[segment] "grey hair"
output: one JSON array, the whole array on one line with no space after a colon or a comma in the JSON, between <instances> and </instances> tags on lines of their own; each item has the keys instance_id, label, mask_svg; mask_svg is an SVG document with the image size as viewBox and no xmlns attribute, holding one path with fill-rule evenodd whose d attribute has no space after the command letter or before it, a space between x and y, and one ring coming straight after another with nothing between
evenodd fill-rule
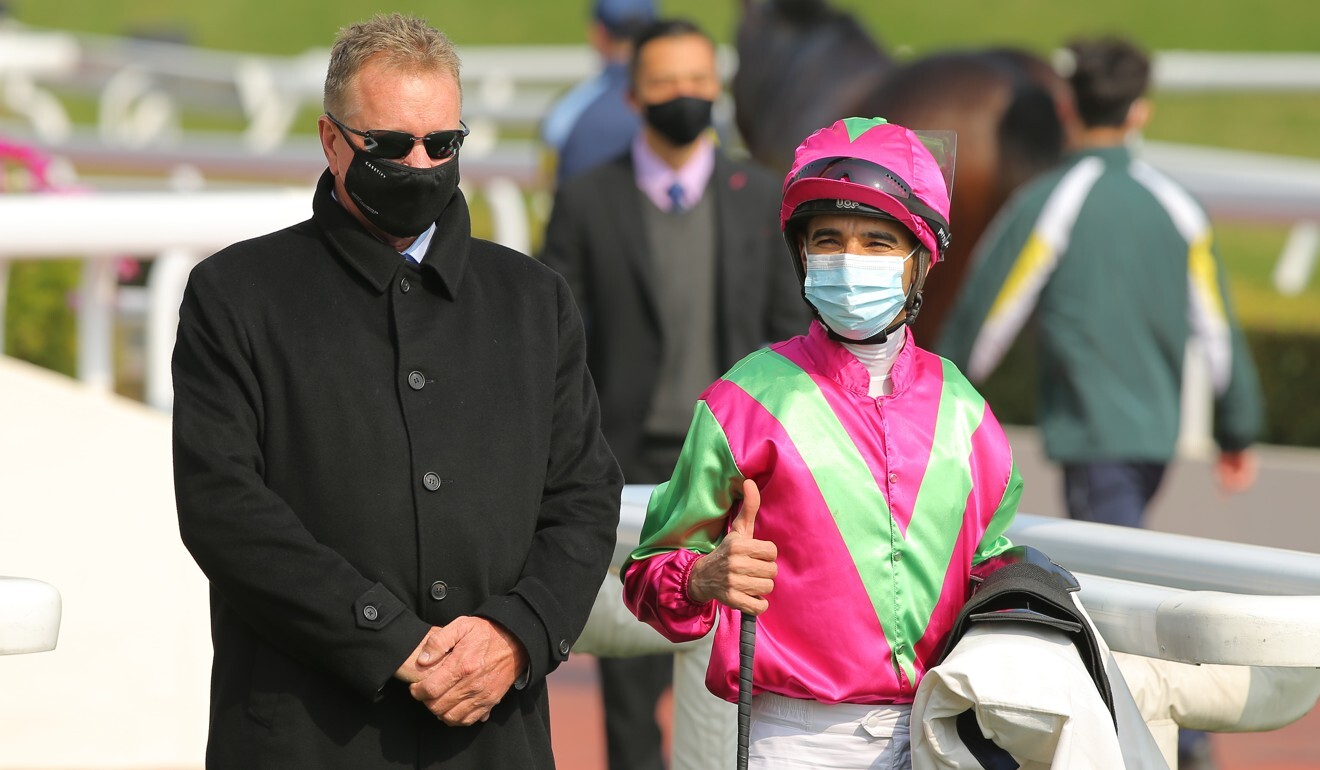
<instances>
[{"instance_id":1,"label":"grey hair","mask_svg":"<svg viewBox=\"0 0 1320 770\"><path fill-rule=\"evenodd\" d=\"M381 55L386 66L403 71L441 72L452 75L458 85L461 100L460 59L453 43L444 33L432 27L423 19L396 13L378 14L366 21L346 26L339 31L332 49L324 86L323 108L340 119L348 117L356 108L350 101L349 91L357 76L369 59Z\"/></svg>"}]
</instances>

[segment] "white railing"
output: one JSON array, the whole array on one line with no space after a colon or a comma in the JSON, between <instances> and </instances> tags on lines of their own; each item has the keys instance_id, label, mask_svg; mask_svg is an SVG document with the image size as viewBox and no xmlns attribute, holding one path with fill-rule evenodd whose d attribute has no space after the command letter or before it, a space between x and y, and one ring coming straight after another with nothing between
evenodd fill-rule
<instances>
[{"instance_id":1,"label":"white railing","mask_svg":"<svg viewBox=\"0 0 1320 770\"><path fill-rule=\"evenodd\" d=\"M0 576L0 655L9 655L50 651L55 649L58 638L62 608L60 593L54 586L42 581L26 578Z\"/></svg>"},{"instance_id":2,"label":"white railing","mask_svg":"<svg viewBox=\"0 0 1320 770\"><path fill-rule=\"evenodd\" d=\"M1076 574L1082 586L1080 599L1109 647L1121 655L1119 662L1130 689L1146 688L1142 715L1153 724L1176 712L1192 724L1225 731L1278 729L1308 713L1320 695L1320 555L1111 526L1019 514L1008 534L1016 544L1036 546ZM600 591L589 624L573 650L604 657L675 652L673 767L692 770L725 768L734 753L735 709L704 691L704 676L711 638L676 646L633 618L622 605L618 577L611 574ZM651 486L625 486L614 561L615 570L637 543ZM1155 731L1167 758L1173 755L1174 730ZM1250 713L1234 706L1249 702L1260 705ZM1151 694L1165 686L1183 690Z\"/></svg>"},{"instance_id":3,"label":"white railing","mask_svg":"<svg viewBox=\"0 0 1320 770\"><path fill-rule=\"evenodd\" d=\"M1279 91L1310 92L1320 90L1320 55L1313 52L1238 52L1161 51L1153 53L1153 85L1156 90L1173 92L1203 91Z\"/></svg>"},{"instance_id":4,"label":"white railing","mask_svg":"<svg viewBox=\"0 0 1320 770\"><path fill-rule=\"evenodd\" d=\"M1019 514L1007 535L1015 544L1035 546L1077 575L1082 585L1081 598L1103 635L1115 651L1192 664L1320 667L1320 555L1282 549L1071 520ZM638 543L651 485L629 485L624 492L614 563L616 568ZM1224 643L1222 631L1235 621L1242 638L1207 649L1188 649L1180 640L1194 637Z\"/></svg>"},{"instance_id":5,"label":"white railing","mask_svg":"<svg viewBox=\"0 0 1320 770\"><path fill-rule=\"evenodd\" d=\"M71 124L47 87L54 84L99 98L101 130L132 142L163 136L177 128L181 108L237 111L248 121L243 137L249 150L271 150L284 140L301 106L319 102L329 49L319 47L291 57L203 49L175 43L44 30L0 22L0 73L10 73L10 99L46 133L45 139L62 139ZM588 75L596 66L596 55L585 45L529 45L521 46L468 46L463 50L466 111L472 120L526 126L537 122L556 92ZM1313 53L1269 53L1162 51L1153 53L1154 86L1161 91L1259 90L1320 91L1320 55ZM737 66L736 53L721 47L721 71L730 76Z\"/></svg>"},{"instance_id":6,"label":"white railing","mask_svg":"<svg viewBox=\"0 0 1320 770\"><path fill-rule=\"evenodd\" d=\"M291 57L203 49L174 43L35 29L0 22L0 75L9 75L10 100L15 111L31 120L43 141L58 142L68 139L71 123L51 88L98 100L98 124L103 134L127 146L142 146L176 132L183 109L243 117L243 143L249 151L266 152L279 148L288 137L294 118L304 106L320 104L329 48L316 48ZM535 126L553 99L566 88L596 71L599 56L586 45L522 45L518 46L465 46L462 51L465 118L476 136L496 136L497 129L525 131ZM730 49L719 50L721 71L732 74L737 61Z\"/></svg>"}]
</instances>

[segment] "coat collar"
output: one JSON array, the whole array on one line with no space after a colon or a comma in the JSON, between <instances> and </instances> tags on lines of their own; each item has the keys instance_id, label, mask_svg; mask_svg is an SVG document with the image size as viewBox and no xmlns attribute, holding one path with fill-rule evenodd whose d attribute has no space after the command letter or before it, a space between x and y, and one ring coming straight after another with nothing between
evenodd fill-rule
<instances>
[{"instance_id":1,"label":"coat collar","mask_svg":"<svg viewBox=\"0 0 1320 770\"><path fill-rule=\"evenodd\" d=\"M467 264L471 240L471 225L468 207L461 191L457 191L437 221L436 231L422 263L419 267L409 267L401 255L369 233L332 195L333 175L327 170L319 180L313 200L313 222L319 227L332 250L367 281L379 293L384 293L393 282L399 269L429 271L437 277L446 294L451 300L456 298Z\"/></svg>"}]
</instances>

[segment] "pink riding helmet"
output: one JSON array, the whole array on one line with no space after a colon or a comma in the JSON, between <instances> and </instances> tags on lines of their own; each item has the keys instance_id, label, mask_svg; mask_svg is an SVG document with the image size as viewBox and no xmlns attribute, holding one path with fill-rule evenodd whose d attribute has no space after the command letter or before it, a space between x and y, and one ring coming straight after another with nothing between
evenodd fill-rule
<instances>
[{"instance_id":1,"label":"pink riding helmet","mask_svg":"<svg viewBox=\"0 0 1320 770\"><path fill-rule=\"evenodd\" d=\"M931 254L932 264L938 261L950 243L949 214L950 207L949 184L939 162L917 133L880 118L846 118L813 133L797 148L794 163L784 182L780 219L781 229L787 231L793 218L810 214L835 213L889 216L905 225ZM948 160L948 179L952 179L951 152Z\"/></svg>"}]
</instances>

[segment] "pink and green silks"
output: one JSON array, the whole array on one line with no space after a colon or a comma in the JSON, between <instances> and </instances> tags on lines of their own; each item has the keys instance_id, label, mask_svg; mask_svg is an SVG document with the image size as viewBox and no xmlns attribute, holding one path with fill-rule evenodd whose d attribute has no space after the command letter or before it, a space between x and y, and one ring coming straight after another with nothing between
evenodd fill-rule
<instances>
[{"instance_id":1,"label":"pink and green silks","mask_svg":"<svg viewBox=\"0 0 1320 770\"><path fill-rule=\"evenodd\" d=\"M715 549L741 505L742 480L754 479L763 497L753 536L776 543L778 573L767 611L759 616L754 678L756 690L827 703L910 703L924 671L936 662L953 621L968 597L970 566L1011 546L1004 534L1015 513L1022 487L1006 437L982 398L951 363L917 347L909 334L892 370L893 394L876 398L866 395L870 375L851 353L830 339L817 321L808 334L750 354L702 394L672 480L655 488L639 545L624 567L624 600L633 613L675 642L703 637L719 620L707 677L709 690L728 701L737 698L738 613L714 601L698 606L686 596L687 575L698 557Z\"/></svg>"}]
</instances>

